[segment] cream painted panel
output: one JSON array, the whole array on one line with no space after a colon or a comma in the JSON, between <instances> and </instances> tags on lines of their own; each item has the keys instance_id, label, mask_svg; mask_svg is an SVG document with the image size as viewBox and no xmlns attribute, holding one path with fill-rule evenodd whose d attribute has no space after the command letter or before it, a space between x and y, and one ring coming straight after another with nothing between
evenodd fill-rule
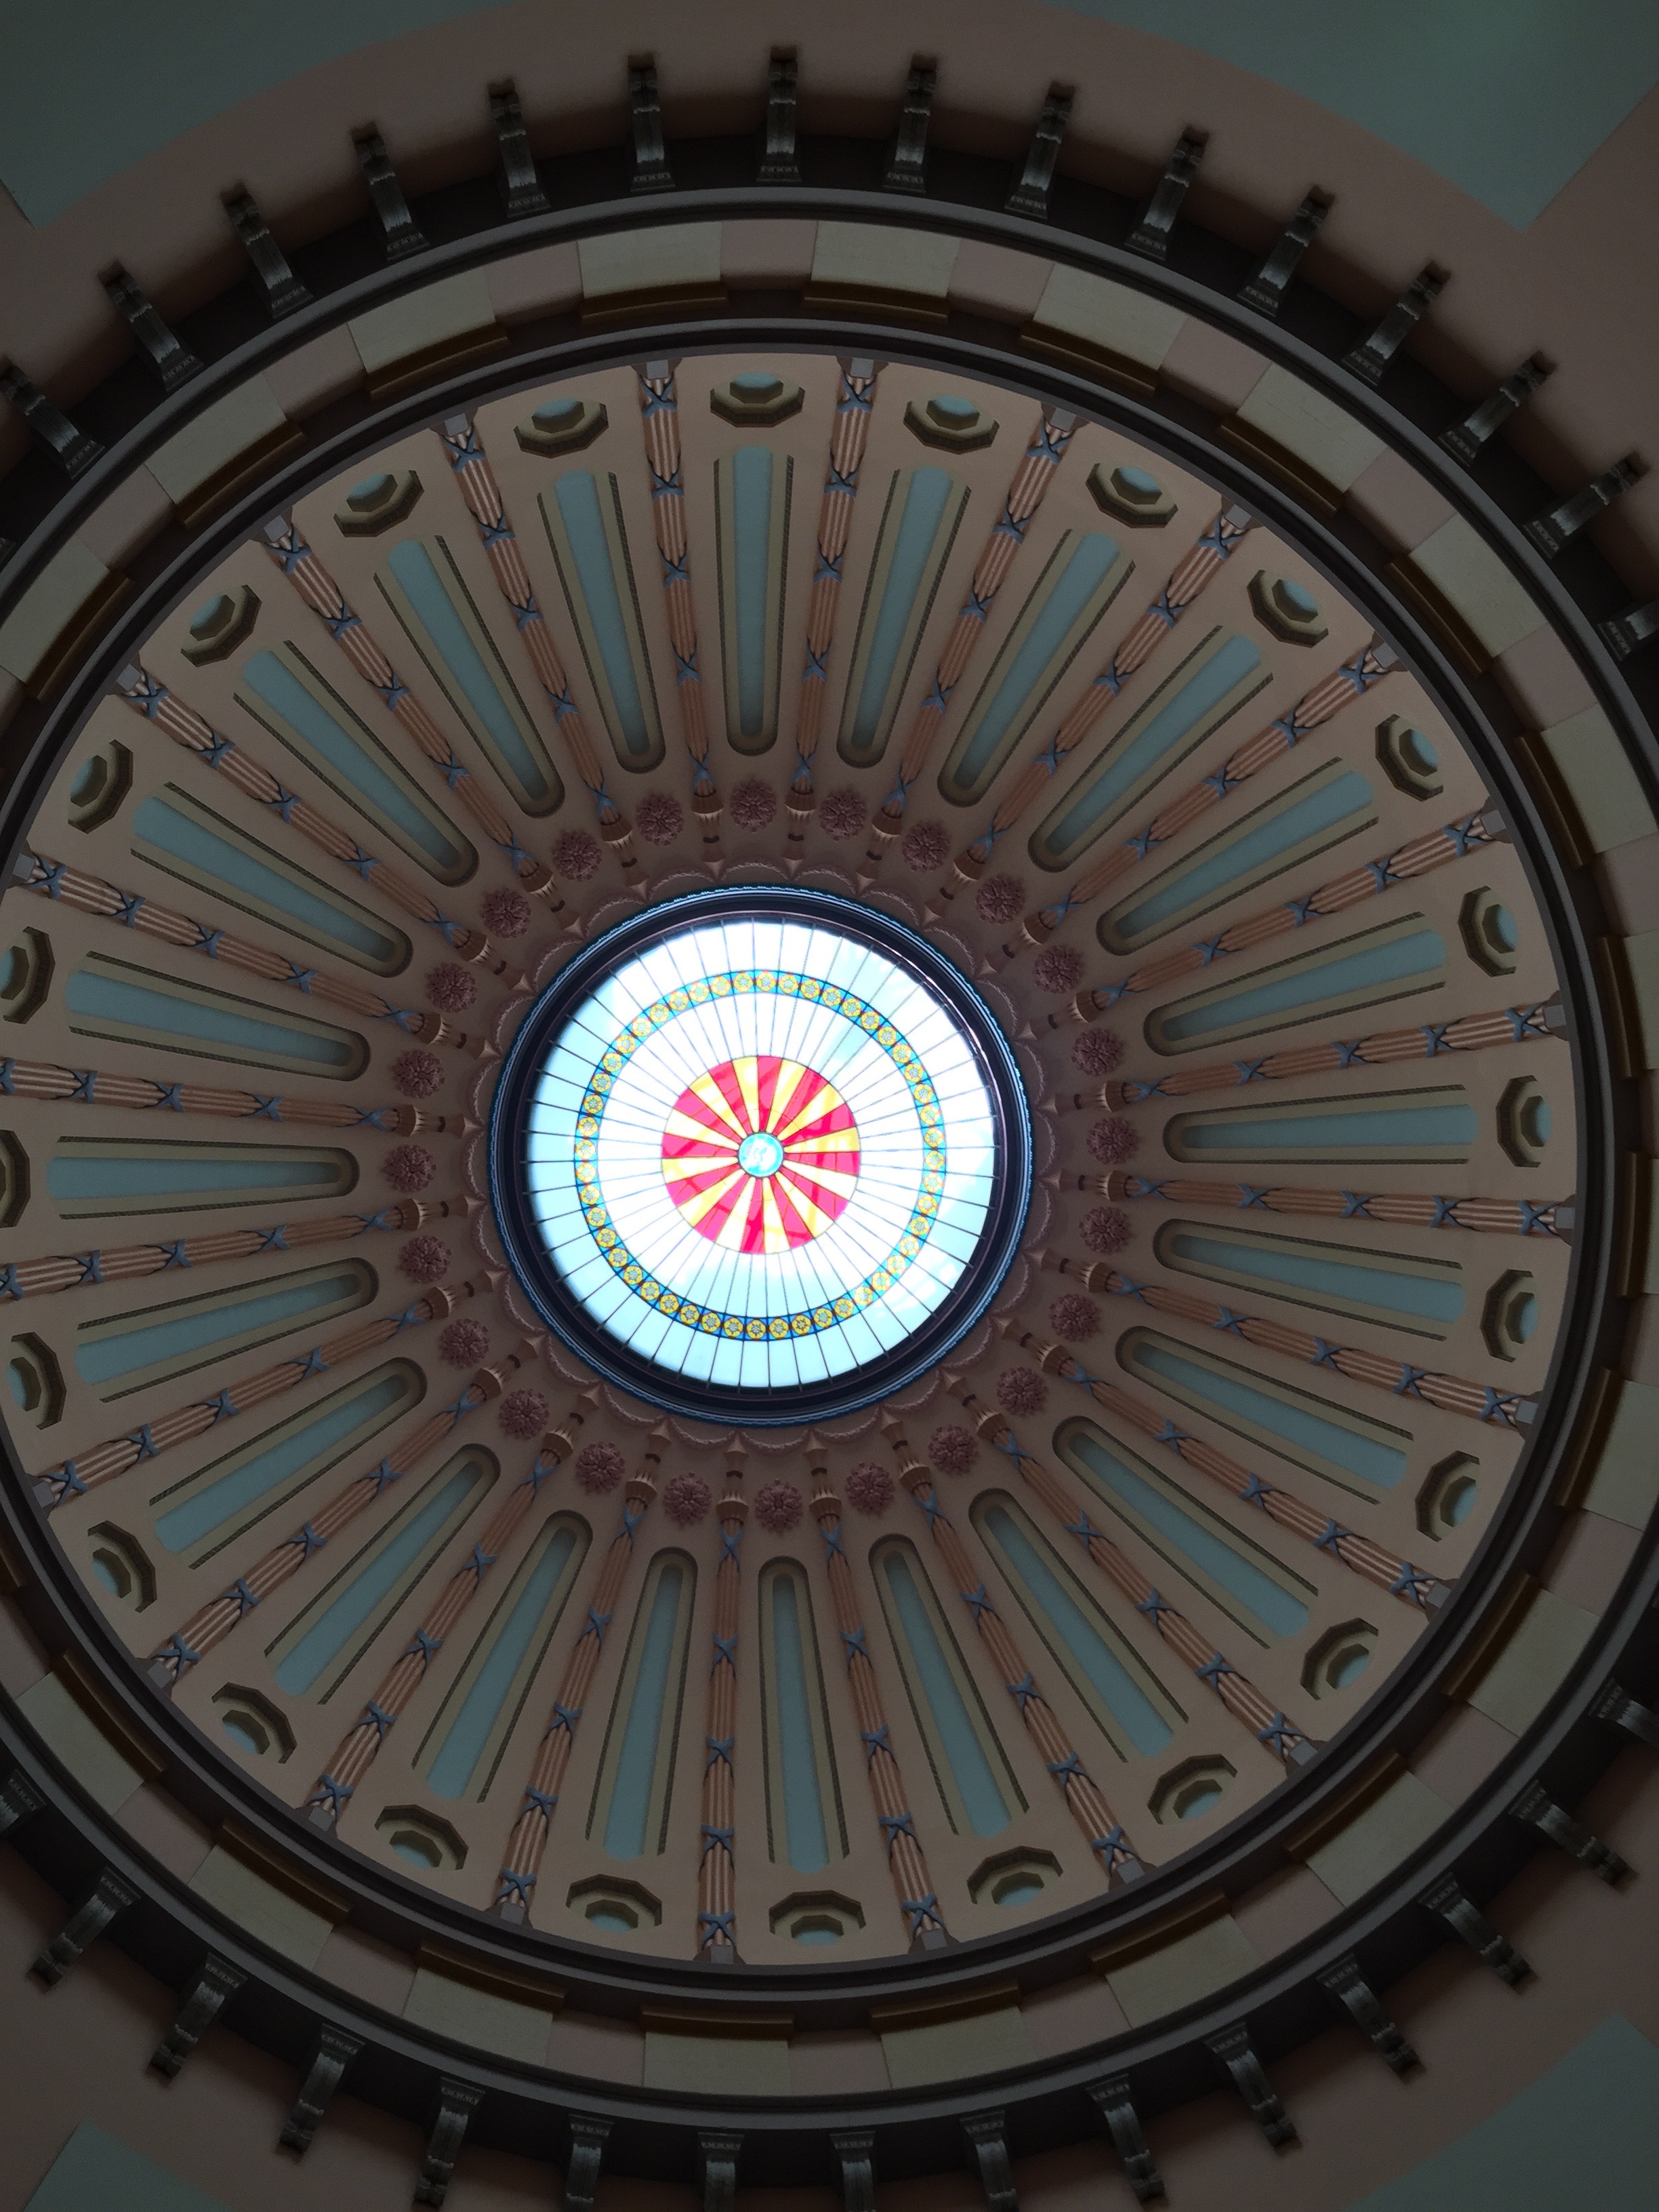
<instances>
[{"instance_id":1,"label":"cream painted panel","mask_svg":"<svg viewBox=\"0 0 1659 2212\"><path fill-rule=\"evenodd\" d=\"M475 270L447 278L352 319L348 326L366 373L372 377L424 350L496 326L484 273Z\"/></svg>"},{"instance_id":2,"label":"cream painted panel","mask_svg":"<svg viewBox=\"0 0 1659 2212\"><path fill-rule=\"evenodd\" d=\"M720 283L721 225L716 222L664 225L640 234L619 233L578 241L582 290L588 300L696 283L715 287Z\"/></svg>"},{"instance_id":3,"label":"cream painted panel","mask_svg":"<svg viewBox=\"0 0 1659 2212\"><path fill-rule=\"evenodd\" d=\"M402 2014L404 2019L463 2045L473 2045L534 2065L545 2063L550 2023L550 2010L459 1981L423 1965L417 1968Z\"/></svg>"},{"instance_id":4,"label":"cream painted panel","mask_svg":"<svg viewBox=\"0 0 1659 2212\"><path fill-rule=\"evenodd\" d=\"M729 2094L735 2081L742 2084L745 2093L786 2096L791 2094L788 2044L782 2038L748 2039L682 2035L647 2030L645 2039L643 2087L720 2096Z\"/></svg>"},{"instance_id":5,"label":"cream painted panel","mask_svg":"<svg viewBox=\"0 0 1659 2212\"><path fill-rule=\"evenodd\" d=\"M966 2079L1032 2063L1036 2056L1020 2010L1016 2005L961 2019L884 2032L880 2036L891 2086L901 2088L940 2081Z\"/></svg>"},{"instance_id":6,"label":"cream painted panel","mask_svg":"<svg viewBox=\"0 0 1659 2212\"><path fill-rule=\"evenodd\" d=\"M1154 1952L1106 1971L1104 1977L1132 2025L1142 2025L1208 1994L1254 1971L1261 1963L1257 1953L1231 1916L1224 1914Z\"/></svg>"},{"instance_id":7,"label":"cream painted panel","mask_svg":"<svg viewBox=\"0 0 1659 2212\"><path fill-rule=\"evenodd\" d=\"M1658 826L1632 764L1602 708L1591 707L1541 732L1540 736L1569 794L1594 851L1604 852L1649 835Z\"/></svg>"},{"instance_id":8,"label":"cream painted panel","mask_svg":"<svg viewBox=\"0 0 1659 2212\"><path fill-rule=\"evenodd\" d=\"M174 503L186 501L193 493L263 441L288 429L289 420L264 375L256 375L212 404L157 450L149 461L150 471Z\"/></svg>"},{"instance_id":9,"label":"cream painted panel","mask_svg":"<svg viewBox=\"0 0 1659 2212\"><path fill-rule=\"evenodd\" d=\"M102 1809L112 1813L120 1808L145 1778L101 1731L56 1675L47 1674L22 1692L15 1702L24 1717Z\"/></svg>"},{"instance_id":10,"label":"cream painted panel","mask_svg":"<svg viewBox=\"0 0 1659 2212\"><path fill-rule=\"evenodd\" d=\"M1519 1736L1529 1727L1577 1658L1595 1626L1595 1615L1547 1589L1539 1591L1510 1638L1469 1696L1469 1704Z\"/></svg>"},{"instance_id":11,"label":"cream painted panel","mask_svg":"<svg viewBox=\"0 0 1659 2212\"><path fill-rule=\"evenodd\" d=\"M1336 489L1344 491L1385 451L1383 441L1321 394L1279 367L1270 365L1238 409L1237 417L1304 462Z\"/></svg>"},{"instance_id":12,"label":"cream painted panel","mask_svg":"<svg viewBox=\"0 0 1659 2212\"><path fill-rule=\"evenodd\" d=\"M1455 515L1417 546L1409 559L1450 603L1490 653L1499 654L1540 626L1543 616L1524 588L1464 520Z\"/></svg>"},{"instance_id":13,"label":"cream painted panel","mask_svg":"<svg viewBox=\"0 0 1659 2212\"><path fill-rule=\"evenodd\" d=\"M1414 1850L1449 1817L1451 1808L1414 1774L1407 1771L1345 1826L1308 1855L1306 1863L1340 1903L1352 1904Z\"/></svg>"},{"instance_id":14,"label":"cream painted panel","mask_svg":"<svg viewBox=\"0 0 1659 2212\"><path fill-rule=\"evenodd\" d=\"M1655 1441L1659 1436L1659 1388L1626 1380L1621 1383L1616 1407L1595 1469L1579 1502L1583 1510L1636 1528L1644 1528L1659 1503L1659 1453Z\"/></svg>"},{"instance_id":15,"label":"cream painted panel","mask_svg":"<svg viewBox=\"0 0 1659 2212\"><path fill-rule=\"evenodd\" d=\"M105 585L111 573L91 550L76 540L70 540L48 564L0 628L0 667L26 684L46 657L54 643Z\"/></svg>"},{"instance_id":16,"label":"cream painted panel","mask_svg":"<svg viewBox=\"0 0 1659 2212\"><path fill-rule=\"evenodd\" d=\"M902 228L825 222L819 223L811 278L813 286L870 287L945 300L958 248L958 240L949 236Z\"/></svg>"},{"instance_id":17,"label":"cream painted panel","mask_svg":"<svg viewBox=\"0 0 1659 2212\"><path fill-rule=\"evenodd\" d=\"M215 1845L191 1878L189 1886L205 1900L263 1942L306 1967L314 1966L336 1923L329 1917L307 1907L295 1898L264 1879L221 1845Z\"/></svg>"},{"instance_id":18,"label":"cream painted panel","mask_svg":"<svg viewBox=\"0 0 1659 2212\"><path fill-rule=\"evenodd\" d=\"M1033 319L1039 327L1054 329L1152 369L1159 368L1186 319L1182 311L1115 283L1067 267L1055 266L1045 288Z\"/></svg>"}]
</instances>

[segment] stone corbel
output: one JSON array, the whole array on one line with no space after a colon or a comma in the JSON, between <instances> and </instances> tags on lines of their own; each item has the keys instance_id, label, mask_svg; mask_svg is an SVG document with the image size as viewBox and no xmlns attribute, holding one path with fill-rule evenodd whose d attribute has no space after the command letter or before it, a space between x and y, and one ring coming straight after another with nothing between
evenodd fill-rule
<instances>
[{"instance_id":1,"label":"stone corbel","mask_svg":"<svg viewBox=\"0 0 1659 2212\"><path fill-rule=\"evenodd\" d=\"M416 2205L442 2206L457 2159L472 2119L483 2100L483 2090L447 2076L440 2081L437 2106L412 2200Z\"/></svg>"},{"instance_id":2,"label":"stone corbel","mask_svg":"<svg viewBox=\"0 0 1659 2212\"><path fill-rule=\"evenodd\" d=\"M794 51L774 50L769 64L768 100L761 156L757 173L757 183L795 185L801 182L797 157L797 101L799 64Z\"/></svg>"},{"instance_id":3,"label":"stone corbel","mask_svg":"<svg viewBox=\"0 0 1659 2212\"><path fill-rule=\"evenodd\" d=\"M1142 2203L1162 2199L1165 2194L1164 2185L1148 2145L1127 2076L1119 2076L1090 2086L1087 2094L1104 2122L1135 2197Z\"/></svg>"},{"instance_id":4,"label":"stone corbel","mask_svg":"<svg viewBox=\"0 0 1659 2212\"><path fill-rule=\"evenodd\" d=\"M845 2134L831 2137L831 2147L840 2167L843 2212L874 2212L874 2136L868 2134Z\"/></svg>"},{"instance_id":5,"label":"stone corbel","mask_svg":"<svg viewBox=\"0 0 1659 2212\"><path fill-rule=\"evenodd\" d=\"M1424 268L1371 331L1344 357L1343 365L1374 389L1424 313L1443 289L1448 277L1431 264Z\"/></svg>"},{"instance_id":6,"label":"stone corbel","mask_svg":"<svg viewBox=\"0 0 1659 2212\"><path fill-rule=\"evenodd\" d=\"M1247 2026L1241 2025L1208 2040L1207 2046L1224 2068L1270 2144L1278 2148L1297 2142L1297 2132L1253 2047Z\"/></svg>"},{"instance_id":7,"label":"stone corbel","mask_svg":"<svg viewBox=\"0 0 1659 2212\"><path fill-rule=\"evenodd\" d=\"M228 1998L242 1986L246 1977L224 1960L209 1953L194 1983L185 1996L173 2022L159 2044L150 2061L151 2069L168 2079L175 2077Z\"/></svg>"},{"instance_id":8,"label":"stone corbel","mask_svg":"<svg viewBox=\"0 0 1659 2212\"><path fill-rule=\"evenodd\" d=\"M1313 190L1304 198L1262 264L1237 295L1239 300L1267 316L1276 319L1297 268L1333 204L1332 197Z\"/></svg>"},{"instance_id":9,"label":"stone corbel","mask_svg":"<svg viewBox=\"0 0 1659 2212\"><path fill-rule=\"evenodd\" d=\"M361 2040L330 2026L322 2027L305 2079L279 2137L281 2146L302 2154L309 2147L347 2067L362 2049Z\"/></svg>"},{"instance_id":10,"label":"stone corbel","mask_svg":"<svg viewBox=\"0 0 1659 2212\"><path fill-rule=\"evenodd\" d=\"M97 459L105 448L81 429L9 359L0 365L0 393L20 414L33 440L70 479L76 477Z\"/></svg>"},{"instance_id":11,"label":"stone corbel","mask_svg":"<svg viewBox=\"0 0 1659 2212\"><path fill-rule=\"evenodd\" d=\"M572 2114L569 2120L570 2141L562 2197L563 2212L592 2212L593 2199L611 2126L610 2121L591 2115Z\"/></svg>"},{"instance_id":12,"label":"stone corbel","mask_svg":"<svg viewBox=\"0 0 1659 2212\"><path fill-rule=\"evenodd\" d=\"M1070 116L1074 95L1071 88L1054 84L1049 88L1021 171L1005 205L1005 211L1045 222L1048 217L1050 196L1064 134Z\"/></svg>"},{"instance_id":13,"label":"stone corbel","mask_svg":"<svg viewBox=\"0 0 1659 2212\"><path fill-rule=\"evenodd\" d=\"M246 252L273 321L280 319L312 303L313 295L294 273L250 193L240 188L224 196L223 204L228 217Z\"/></svg>"},{"instance_id":14,"label":"stone corbel","mask_svg":"<svg viewBox=\"0 0 1659 2212\"><path fill-rule=\"evenodd\" d=\"M634 161L629 188L634 193L673 189L674 182L666 156L655 58L647 56L629 59L629 86Z\"/></svg>"},{"instance_id":15,"label":"stone corbel","mask_svg":"<svg viewBox=\"0 0 1659 2212\"><path fill-rule=\"evenodd\" d=\"M938 72L933 64L917 57L910 65L903 105L882 183L884 190L919 195L926 192L925 165L927 133Z\"/></svg>"},{"instance_id":16,"label":"stone corbel","mask_svg":"<svg viewBox=\"0 0 1659 2212\"><path fill-rule=\"evenodd\" d=\"M201 371L203 364L164 321L156 308L130 275L118 263L104 272L101 281L112 304L126 321L137 344L164 392L170 392Z\"/></svg>"},{"instance_id":17,"label":"stone corbel","mask_svg":"<svg viewBox=\"0 0 1659 2212\"><path fill-rule=\"evenodd\" d=\"M1534 517L1525 525L1525 533L1547 557L1552 558L1609 507L1615 499L1638 482L1646 470L1637 456L1629 455L1612 465L1572 495Z\"/></svg>"},{"instance_id":18,"label":"stone corbel","mask_svg":"<svg viewBox=\"0 0 1659 2212\"><path fill-rule=\"evenodd\" d=\"M379 131L373 129L355 135L353 142L358 162L368 184L374 209L382 228L386 259L391 263L427 249L428 242L414 218Z\"/></svg>"},{"instance_id":19,"label":"stone corbel","mask_svg":"<svg viewBox=\"0 0 1659 2212\"><path fill-rule=\"evenodd\" d=\"M1535 356L1523 362L1463 419L1441 433L1437 443L1466 467L1472 465L1487 441L1512 414L1542 386L1552 369Z\"/></svg>"},{"instance_id":20,"label":"stone corbel","mask_svg":"<svg viewBox=\"0 0 1659 2212\"><path fill-rule=\"evenodd\" d=\"M1163 263L1167 258L1169 242L1182 204L1202 160L1207 140L1206 135L1188 130L1177 142L1139 221L1124 241L1129 249Z\"/></svg>"},{"instance_id":21,"label":"stone corbel","mask_svg":"<svg viewBox=\"0 0 1659 2212\"><path fill-rule=\"evenodd\" d=\"M1396 2073L1403 2075L1422 2063L1418 2055L1386 2011L1363 1974L1356 1959L1351 1955L1317 1976L1320 1984L1344 2008L1387 2064Z\"/></svg>"},{"instance_id":22,"label":"stone corbel","mask_svg":"<svg viewBox=\"0 0 1659 2212\"><path fill-rule=\"evenodd\" d=\"M961 2123L985 2197L988 2212L1018 2212L1018 2202L1006 2140L1006 2117L1001 2110L964 2118Z\"/></svg>"},{"instance_id":23,"label":"stone corbel","mask_svg":"<svg viewBox=\"0 0 1659 2212\"><path fill-rule=\"evenodd\" d=\"M1575 1861L1609 1885L1616 1885L1631 1869L1620 1855L1587 1830L1550 1797L1541 1783L1529 1786L1510 1808L1513 1817L1536 1829Z\"/></svg>"},{"instance_id":24,"label":"stone corbel","mask_svg":"<svg viewBox=\"0 0 1659 2212\"><path fill-rule=\"evenodd\" d=\"M1616 658L1623 660L1659 635L1659 599L1631 608L1625 613L1597 624L1598 631Z\"/></svg>"},{"instance_id":25,"label":"stone corbel","mask_svg":"<svg viewBox=\"0 0 1659 2212\"><path fill-rule=\"evenodd\" d=\"M116 1917L136 1901L136 1893L107 1866L100 1873L91 1892L73 1911L62 1930L35 1959L30 1971L47 1989L54 1986L110 1925Z\"/></svg>"},{"instance_id":26,"label":"stone corbel","mask_svg":"<svg viewBox=\"0 0 1659 2212\"><path fill-rule=\"evenodd\" d=\"M0 1837L4 1835L41 1808L41 1802L19 1769L15 1769L0 1787Z\"/></svg>"},{"instance_id":27,"label":"stone corbel","mask_svg":"<svg viewBox=\"0 0 1659 2212\"><path fill-rule=\"evenodd\" d=\"M698 2148L703 2212L734 2212L737 2170L743 2142L741 2135L717 2133L699 2133Z\"/></svg>"},{"instance_id":28,"label":"stone corbel","mask_svg":"<svg viewBox=\"0 0 1659 2212\"><path fill-rule=\"evenodd\" d=\"M1454 1877L1448 1876L1423 1893L1418 1901L1424 1908L1443 1920L1463 1942L1510 1986L1516 1987L1533 1972L1527 1960L1505 1940L1496 1932Z\"/></svg>"},{"instance_id":29,"label":"stone corbel","mask_svg":"<svg viewBox=\"0 0 1659 2212\"><path fill-rule=\"evenodd\" d=\"M500 187L504 211L509 221L548 211L549 204L538 176L515 86L510 80L489 87L489 94L492 122L501 161Z\"/></svg>"}]
</instances>

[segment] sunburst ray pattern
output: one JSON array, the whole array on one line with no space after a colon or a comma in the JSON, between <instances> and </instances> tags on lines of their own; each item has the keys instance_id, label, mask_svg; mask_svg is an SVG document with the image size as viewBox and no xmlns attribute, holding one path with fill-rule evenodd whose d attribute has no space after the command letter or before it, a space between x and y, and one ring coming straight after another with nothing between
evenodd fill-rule
<instances>
[{"instance_id":1,"label":"sunburst ray pattern","mask_svg":"<svg viewBox=\"0 0 1659 2212\"><path fill-rule=\"evenodd\" d=\"M662 1141L663 1175L670 1194L684 1216L712 1243L750 1255L775 1253L812 1242L841 1215L857 1185L860 1140L853 1114L838 1091L814 1069L774 1054L728 1059L694 1080L682 1093L669 1116Z\"/></svg>"}]
</instances>

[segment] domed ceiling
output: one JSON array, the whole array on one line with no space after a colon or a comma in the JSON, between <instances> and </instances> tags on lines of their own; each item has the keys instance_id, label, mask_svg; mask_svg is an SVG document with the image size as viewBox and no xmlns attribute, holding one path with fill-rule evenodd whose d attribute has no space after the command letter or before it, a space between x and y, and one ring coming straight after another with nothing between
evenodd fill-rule
<instances>
[{"instance_id":1,"label":"domed ceiling","mask_svg":"<svg viewBox=\"0 0 1659 2212\"><path fill-rule=\"evenodd\" d=\"M1329 578L1228 496L1109 428L936 369L807 354L740 352L593 370L415 430L276 515L152 632L58 765L6 896L8 1425L56 1540L153 1684L228 1761L346 1847L457 1902L580 1944L763 1965L883 1957L998 1932L1147 1878L1290 1779L1402 1666L1500 1511L1547 1385L1565 1310L1578 1152L1567 1014L1528 866L1459 732Z\"/></svg>"}]
</instances>

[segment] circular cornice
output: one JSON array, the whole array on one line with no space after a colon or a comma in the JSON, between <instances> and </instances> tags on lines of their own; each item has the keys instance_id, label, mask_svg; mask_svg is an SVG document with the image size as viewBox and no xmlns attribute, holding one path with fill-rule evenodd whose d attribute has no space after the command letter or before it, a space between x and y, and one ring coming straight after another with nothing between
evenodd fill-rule
<instances>
[{"instance_id":1,"label":"circular cornice","mask_svg":"<svg viewBox=\"0 0 1659 2212\"><path fill-rule=\"evenodd\" d=\"M1350 524L1320 521L1272 478L1222 447L1189 403L1140 400L1031 361L987 327L916 332L876 319L823 318L781 310L648 323L538 342L522 331L506 358L342 422L179 546L164 539L134 564L141 588L101 632L51 711L19 716L28 747L8 798L8 854L15 851L44 777L141 636L266 514L401 431L492 394L642 354L773 347L873 352L978 375L1114 423L1239 498L1376 620L1478 758L1529 871L1570 1005L1584 1159L1569 1311L1522 1474L1438 1620L1357 1723L1336 1735L1298 1784L1259 1804L1154 1881L1039 1923L918 1960L794 1970L755 1967L720 1979L719 2002L736 2012L788 2005L802 2022L836 2027L864 2018L872 2002L935 1997L1012 1973L1028 1988L1085 1971L1090 1950L1282 1863L1285 1838L1335 1807L1387 1748L1410 1746L1444 1708L1443 1684L1478 1650L1493 1604L1554 1540L1565 1474L1584 1447L1597 1366L1613 1364L1620 1291L1612 1164L1635 1139L1634 1112L1601 1004L1589 885L1565 864L1492 688L1471 680L1383 574L1380 553ZM1219 1997L1072 2057L969 2085L838 2101L705 2100L597 2087L463 2052L358 2006L247 1941L143 1855L9 1713L0 1735L43 1807L11 1837L57 1881L114 1867L140 1897L119 1938L144 1964L182 1984L205 1948L246 1972L232 2016L249 2034L301 2065L320 2020L365 2039L360 2091L412 2115L438 2069L478 2081L489 2099L484 2138L544 2155L560 2152L559 2116L574 2103L619 2124L613 2154L641 2171L679 2171L689 2130L731 2128L757 2146L753 2179L809 2180L823 2166L828 2134L873 2126L890 2170L956 2161L955 2119L992 2101L1006 2107L1014 2148L1091 2126L1082 2087L1129 2072L1142 2105L1157 2109L1210 2086L1206 2039L1247 2015L1262 2055L1291 2046L1330 2016L1317 1976L1352 1954L1382 1986L1439 1940L1419 1900L1450 1872L1477 1898L1502 1884L1533 1846L1510 1809L1533 1778L1571 1803L1615 1741L1594 1716L1610 1673L1638 1693L1656 1678L1651 1612L1659 1570L1646 1537L1589 1642L1531 1732L1385 1885ZM1336 365L1355 331L1335 310L1310 304L1302 336L1263 321L1223 295L1240 270L1218 241L1193 241L1188 270L1164 270L1086 236L988 212L964 201L907 203L907 223L1031 250L1152 293L1242 338L1339 403L1431 482L1532 593L1593 684L1650 790L1659 790L1651 731L1594 626L1613 606L1609 578L1588 553L1552 568L1516 525L1542 493L1504 458L1488 491L1433 442L1434 393L1414 371L1408 415ZM51 1648L76 1647L98 1671L98 1693L135 1735L161 1746L171 1790L200 1817L234 1817L350 1899L354 1921L409 1949L434 1940L497 1965L549 1972L595 2012L712 1996L708 1970L500 1928L363 1862L343 1861L249 1782L229 1787L189 1727L153 1703L24 1498L21 1468L3 1503L29 1616ZM50 510L0 576L3 615L97 501L203 406L300 342L440 276L557 240L663 222L664 204L611 200L456 240L396 270L362 276L221 359L131 430ZM874 191L727 186L676 194L676 220L788 216L891 220L892 203ZM1067 192L1085 227L1087 194Z\"/></svg>"}]
</instances>

